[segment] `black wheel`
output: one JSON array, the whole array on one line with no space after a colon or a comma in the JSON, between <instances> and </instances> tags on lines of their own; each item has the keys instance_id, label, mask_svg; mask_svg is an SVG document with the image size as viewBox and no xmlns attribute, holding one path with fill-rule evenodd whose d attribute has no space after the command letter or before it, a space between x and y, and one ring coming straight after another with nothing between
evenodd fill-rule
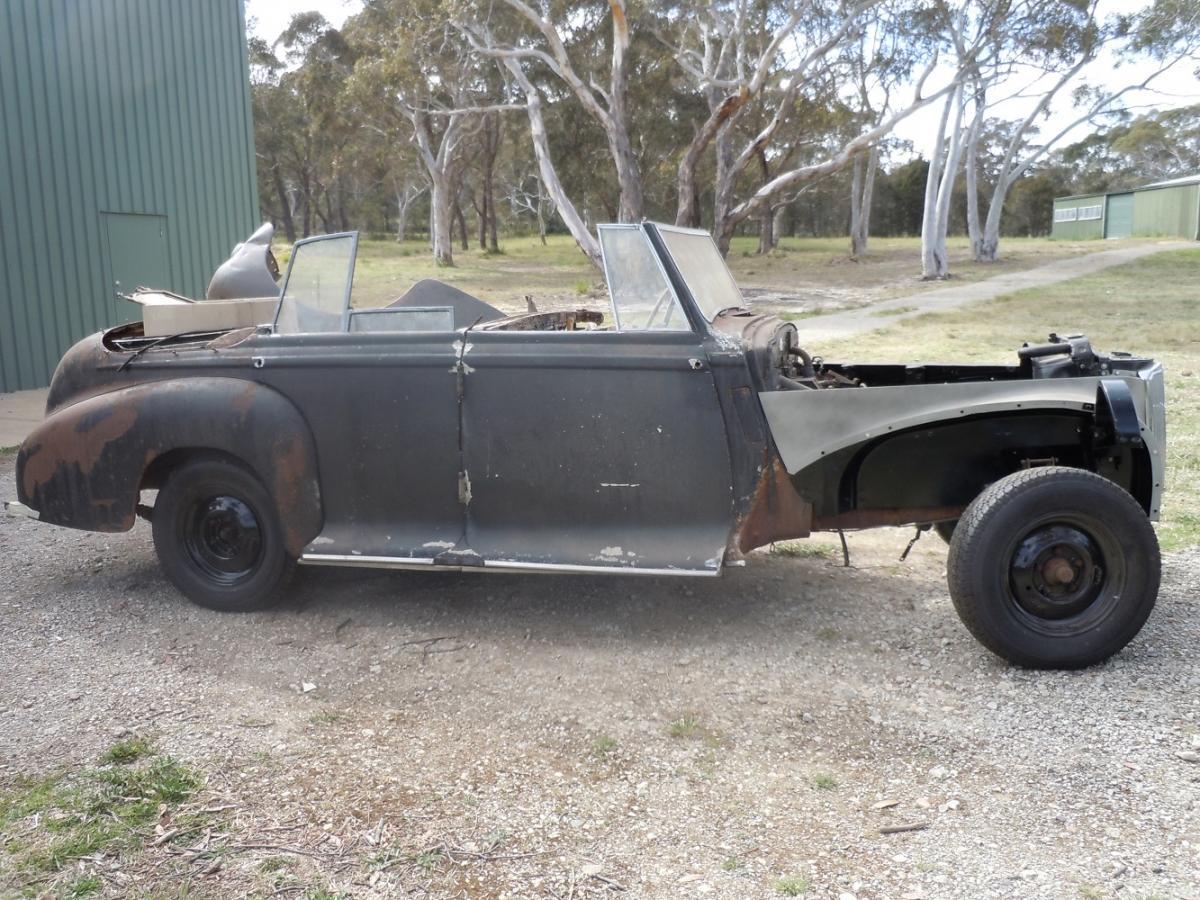
<instances>
[{"instance_id":1,"label":"black wheel","mask_svg":"<svg viewBox=\"0 0 1200 900\"><path fill-rule=\"evenodd\" d=\"M949 520L934 523L934 530L943 541L949 545L951 542L959 520Z\"/></svg>"},{"instance_id":2,"label":"black wheel","mask_svg":"<svg viewBox=\"0 0 1200 900\"><path fill-rule=\"evenodd\" d=\"M962 514L951 542L947 566L950 594L962 622L985 647L1014 664L1037 668L1079 668L1101 662L1124 647L1140 631L1155 604L1160 580L1160 556L1156 535L1142 508L1124 489L1091 472L1061 467L1041 467L1012 474L986 488Z\"/></svg>"},{"instance_id":3,"label":"black wheel","mask_svg":"<svg viewBox=\"0 0 1200 900\"><path fill-rule=\"evenodd\" d=\"M169 580L188 598L199 605L221 611L248 611L266 608L277 602L294 565L285 552L282 531L273 501L256 477L242 466L220 459L195 460L174 471L158 494L152 517L154 543L161 565Z\"/></svg>"}]
</instances>

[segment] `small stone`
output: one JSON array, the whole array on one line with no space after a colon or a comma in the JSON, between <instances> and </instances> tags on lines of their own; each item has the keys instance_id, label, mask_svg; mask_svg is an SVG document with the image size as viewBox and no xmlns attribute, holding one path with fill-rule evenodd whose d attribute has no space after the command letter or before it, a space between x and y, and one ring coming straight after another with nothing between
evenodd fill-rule
<instances>
[{"instance_id":1,"label":"small stone","mask_svg":"<svg viewBox=\"0 0 1200 900\"><path fill-rule=\"evenodd\" d=\"M1178 758L1186 762L1193 763L1200 763L1200 752L1189 750L1179 751L1175 754Z\"/></svg>"},{"instance_id":2,"label":"small stone","mask_svg":"<svg viewBox=\"0 0 1200 900\"><path fill-rule=\"evenodd\" d=\"M301 687L302 693L308 693L316 690L317 686L315 683L309 682L302 682Z\"/></svg>"},{"instance_id":3,"label":"small stone","mask_svg":"<svg viewBox=\"0 0 1200 900\"><path fill-rule=\"evenodd\" d=\"M81 699L82 695L79 691L73 691L67 695L67 700L71 702L75 702Z\"/></svg>"},{"instance_id":4,"label":"small stone","mask_svg":"<svg viewBox=\"0 0 1200 900\"><path fill-rule=\"evenodd\" d=\"M602 873L602 866L595 864L586 864L579 869L580 873L586 877L593 877Z\"/></svg>"},{"instance_id":5,"label":"small stone","mask_svg":"<svg viewBox=\"0 0 1200 900\"><path fill-rule=\"evenodd\" d=\"M943 780L948 777L948 770L942 766L937 766L931 769L930 769L928 773L930 777L936 780Z\"/></svg>"},{"instance_id":6,"label":"small stone","mask_svg":"<svg viewBox=\"0 0 1200 900\"><path fill-rule=\"evenodd\" d=\"M922 809L927 809L931 807L931 800L927 797L919 797L915 802L916 806Z\"/></svg>"},{"instance_id":7,"label":"small stone","mask_svg":"<svg viewBox=\"0 0 1200 900\"><path fill-rule=\"evenodd\" d=\"M857 900L856 895L852 893L848 892L841 892L838 896L838 900Z\"/></svg>"},{"instance_id":8,"label":"small stone","mask_svg":"<svg viewBox=\"0 0 1200 900\"><path fill-rule=\"evenodd\" d=\"M1191 735L1190 743L1193 749L1200 749L1200 733L1196 733Z\"/></svg>"},{"instance_id":9,"label":"small stone","mask_svg":"<svg viewBox=\"0 0 1200 900\"><path fill-rule=\"evenodd\" d=\"M29 709L33 707L35 701L28 699L21 701L21 706L25 709Z\"/></svg>"},{"instance_id":10,"label":"small stone","mask_svg":"<svg viewBox=\"0 0 1200 900\"><path fill-rule=\"evenodd\" d=\"M881 800L871 805L871 810L881 810L897 806L899 801L895 800Z\"/></svg>"}]
</instances>

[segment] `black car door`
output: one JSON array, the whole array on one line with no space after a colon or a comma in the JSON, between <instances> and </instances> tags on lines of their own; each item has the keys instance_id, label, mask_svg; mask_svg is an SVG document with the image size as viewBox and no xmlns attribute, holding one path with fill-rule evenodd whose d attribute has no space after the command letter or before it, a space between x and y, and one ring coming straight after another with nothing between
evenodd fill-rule
<instances>
[{"instance_id":1,"label":"black car door","mask_svg":"<svg viewBox=\"0 0 1200 900\"><path fill-rule=\"evenodd\" d=\"M731 525L732 487L724 420L702 338L689 323L641 232L633 228L605 253L622 255L608 264L611 284L618 267L613 290L626 298L620 330L543 332L492 330L470 331L463 352L463 445L467 546L487 565L521 568L621 567L641 571L664 570L712 574L719 570Z\"/></svg>"}]
</instances>

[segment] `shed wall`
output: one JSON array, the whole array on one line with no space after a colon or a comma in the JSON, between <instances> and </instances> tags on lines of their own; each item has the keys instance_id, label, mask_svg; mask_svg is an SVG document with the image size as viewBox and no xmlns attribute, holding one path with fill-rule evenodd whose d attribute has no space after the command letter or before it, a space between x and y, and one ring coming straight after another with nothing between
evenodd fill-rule
<instances>
[{"instance_id":1,"label":"shed wall","mask_svg":"<svg viewBox=\"0 0 1200 900\"><path fill-rule=\"evenodd\" d=\"M210 273L255 226L257 198L243 3L235 0L0 0L0 392L46 385L60 354L74 341L101 328L138 317L135 306L116 297L114 257L125 272L137 271L138 252L164 256L144 271L166 274L166 288L201 297ZM147 246L111 247L112 222L134 215L153 217L161 237Z\"/></svg>"},{"instance_id":2,"label":"shed wall","mask_svg":"<svg viewBox=\"0 0 1200 900\"><path fill-rule=\"evenodd\" d=\"M1051 236L1056 239L1078 240L1104 237L1104 218L1105 198L1103 194L1064 198L1055 199ZM1078 219L1080 210L1093 209L1100 206L1099 217L1090 219ZM1060 211L1073 211L1076 217L1065 221L1061 219Z\"/></svg>"},{"instance_id":3,"label":"shed wall","mask_svg":"<svg viewBox=\"0 0 1200 900\"><path fill-rule=\"evenodd\" d=\"M1200 226L1197 217L1200 212L1200 184L1186 184L1168 187L1136 191L1134 197L1133 222L1133 234L1139 236L1171 236L1196 240Z\"/></svg>"}]
</instances>

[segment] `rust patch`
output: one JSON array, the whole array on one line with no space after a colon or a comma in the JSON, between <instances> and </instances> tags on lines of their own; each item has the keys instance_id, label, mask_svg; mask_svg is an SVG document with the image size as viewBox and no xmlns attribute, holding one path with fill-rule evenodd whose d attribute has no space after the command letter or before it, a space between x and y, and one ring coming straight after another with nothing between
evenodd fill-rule
<instances>
[{"instance_id":1,"label":"rust patch","mask_svg":"<svg viewBox=\"0 0 1200 900\"><path fill-rule=\"evenodd\" d=\"M960 517L965 508L964 506L944 506L942 507L925 507L854 510L830 516L816 517L812 523L812 530L823 531L845 529L860 529L911 524L923 524L954 520Z\"/></svg>"},{"instance_id":2,"label":"rust patch","mask_svg":"<svg viewBox=\"0 0 1200 900\"><path fill-rule=\"evenodd\" d=\"M33 496L41 485L48 484L58 472L64 469L76 469L84 476L90 475L108 446L125 435L132 429L138 418L136 404L128 403L118 406L99 406L67 421L54 423L35 432L38 441L24 454L22 469L22 488L27 496Z\"/></svg>"},{"instance_id":3,"label":"rust patch","mask_svg":"<svg viewBox=\"0 0 1200 900\"><path fill-rule=\"evenodd\" d=\"M277 443L273 457L273 493L287 550L297 556L314 534L310 533L318 523L309 522L303 511L314 507L313 498L307 495L316 489L308 469L308 456L302 441L297 436L290 436Z\"/></svg>"},{"instance_id":4,"label":"rust patch","mask_svg":"<svg viewBox=\"0 0 1200 900\"><path fill-rule=\"evenodd\" d=\"M812 531L812 506L797 493L780 459L776 456L771 459L760 476L750 508L736 523L731 543L739 555L774 541L806 537Z\"/></svg>"},{"instance_id":5,"label":"rust patch","mask_svg":"<svg viewBox=\"0 0 1200 900\"><path fill-rule=\"evenodd\" d=\"M233 398L231 404L234 411L241 415L243 420L251 409L258 395L258 384L252 381L245 381Z\"/></svg>"}]
</instances>

